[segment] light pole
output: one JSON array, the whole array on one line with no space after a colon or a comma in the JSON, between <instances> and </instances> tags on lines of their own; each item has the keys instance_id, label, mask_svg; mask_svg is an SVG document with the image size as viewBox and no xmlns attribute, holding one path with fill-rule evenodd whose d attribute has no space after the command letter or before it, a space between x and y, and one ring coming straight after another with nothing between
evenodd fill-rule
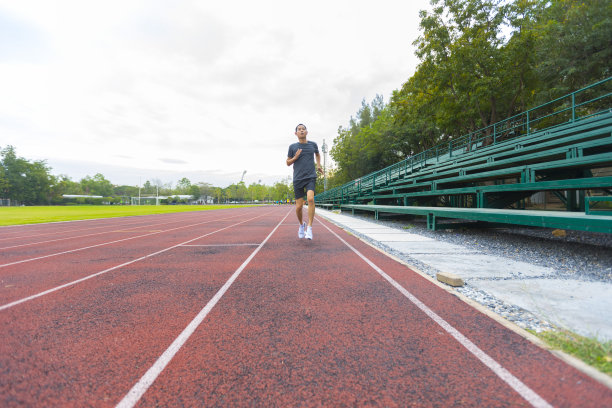
<instances>
[{"instance_id":1,"label":"light pole","mask_svg":"<svg viewBox=\"0 0 612 408\"><path fill-rule=\"evenodd\" d=\"M323 143L321 147L321 149L323 153L324 165L324 191L328 190L327 189L327 185L326 168L326 160L327 146L325 142L325 139L323 139Z\"/></svg>"}]
</instances>

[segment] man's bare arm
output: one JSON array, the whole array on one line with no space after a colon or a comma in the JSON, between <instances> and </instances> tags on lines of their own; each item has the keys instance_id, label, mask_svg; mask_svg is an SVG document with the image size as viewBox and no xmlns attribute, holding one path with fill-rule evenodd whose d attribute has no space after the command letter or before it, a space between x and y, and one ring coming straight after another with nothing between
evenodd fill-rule
<instances>
[{"instance_id":1,"label":"man's bare arm","mask_svg":"<svg viewBox=\"0 0 612 408\"><path fill-rule=\"evenodd\" d=\"M286 161L287 166L291 166L298 158L302 151L302 149L298 149L296 152L296 153L293 158L288 157Z\"/></svg>"}]
</instances>

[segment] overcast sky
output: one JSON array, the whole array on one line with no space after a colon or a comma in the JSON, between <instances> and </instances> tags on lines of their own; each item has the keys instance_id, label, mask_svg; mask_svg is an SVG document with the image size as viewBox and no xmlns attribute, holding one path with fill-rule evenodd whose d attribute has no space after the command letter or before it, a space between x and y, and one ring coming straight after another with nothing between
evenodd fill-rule
<instances>
[{"instance_id":1,"label":"overcast sky","mask_svg":"<svg viewBox=\"0 0 612 408\"><path fill-rule=\"evenodd\" d=\"M0 147L14 145L18 155L31 160L46 159L54 174L66 174L74 180L100 172L114 184L137 185L153 178L174 183L185 175L193 182L207 182L223 187L238 181L244 170L246 184L261 181L269 185L293 174L285 163L288 145L298 140L293 130L299 122L308 125L308 139L331 147L339 126L346 126L365 98L368 103L379 93L387 103L392 92L412 75L418 62L412 44L419 34L419 10L429 8L429 0L272 1L260 0L164 1L142 0L96 1L0 0Z\"/></svg>"}]
</instances>

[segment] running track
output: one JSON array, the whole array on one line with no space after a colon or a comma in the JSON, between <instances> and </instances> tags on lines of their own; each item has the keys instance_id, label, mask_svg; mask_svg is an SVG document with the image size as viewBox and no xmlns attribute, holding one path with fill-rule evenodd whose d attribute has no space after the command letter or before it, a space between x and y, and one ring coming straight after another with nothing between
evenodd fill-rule
<instances>
[{"instance_id":1,"label":"running track","mask_svg":"<svg viewBox=\"0 0 612 408\"><path fill-rule=\"evenodd\" d=\"M27 406L122 407L141 406L357 406L612 407L612 391L474 309L421 276L319 217L314 224L314 241L298 240L294 208L282 206L185 213L0 228L0 407Z\"/></svg>"}]
</instances>

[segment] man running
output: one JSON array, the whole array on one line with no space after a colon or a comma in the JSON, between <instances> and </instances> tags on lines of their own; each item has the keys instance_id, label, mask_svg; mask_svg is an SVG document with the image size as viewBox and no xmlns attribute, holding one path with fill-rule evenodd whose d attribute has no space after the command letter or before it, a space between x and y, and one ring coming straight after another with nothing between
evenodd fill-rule
<instances>
[{"instance_id":1,"label":"man running","mask_svg":"<svg viewBox=\"0 0 612 408\"><path fill-rule=\"evenodd\" d=\"M307 141L308 130L304 124L300 124L296 127L295 134L298 138L298 143L290 144L286 162L288 167L293 165L293 181L296 204L296 212L299 223L298 237L312 240L313 236L312 231L312 225L315 213L315 205L314 200L317 172L322 173L320 161L320 156L317 144L311 141ZM302 212L304 204L304 196L307 196L308 208L308 223L303 222ZM314 162L316 156L316 171Z\"/></svg>"}]
</instances>

